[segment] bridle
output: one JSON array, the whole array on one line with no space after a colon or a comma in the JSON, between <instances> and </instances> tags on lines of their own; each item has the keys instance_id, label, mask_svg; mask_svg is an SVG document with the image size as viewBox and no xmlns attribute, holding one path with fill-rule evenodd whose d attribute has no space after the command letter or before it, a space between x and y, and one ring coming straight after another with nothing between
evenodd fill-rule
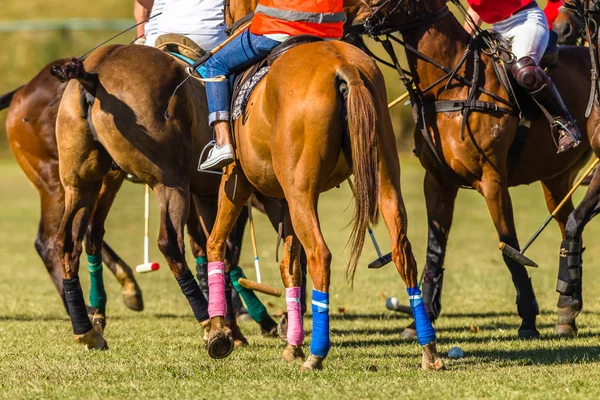
<instances>
[{"instance_id":1,"label":"bridle","mask_svg":"<svg viewBox=\"0 0 600 400\"><path fill-rule=\"evenodd\" d=\"M576 27L578 34L577 42L581 45L584 45L586 40L587 40L585 31L586 27L586 23L585 20L588 19L588 23L591 30L591 39L595 42L598 38L598 24L593 16L600 15L600 0L590 0L585 2L585 6L581 1L569 2L565 2L560 8L569 12ZM587 18L585 17L587 12Z\"/></svg>"},{"instance_id":2,"label":"bridle","mask_svg":"<svg viewBox=\"0 0 600 400\"><path fill-rule=\"evenodd\" d=\"M600 0L575 0L572 2L565 2L563 7L572 10L583 20L584 26L584 34L589 46L589 50L591 63L591 85L588 103L584 117L588 118L591 113L594 103L599 104L600 84L598 73L599 58L597 37L598 39L598 27L595 21L594 16L600 15ZM592 34L592 24L595 27Z\"/></svg>"}]
</instances>

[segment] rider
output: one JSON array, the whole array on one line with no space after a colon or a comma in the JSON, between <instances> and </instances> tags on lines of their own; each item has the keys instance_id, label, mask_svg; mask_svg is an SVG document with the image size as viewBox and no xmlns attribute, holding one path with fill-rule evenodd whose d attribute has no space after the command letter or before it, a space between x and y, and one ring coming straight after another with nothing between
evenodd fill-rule
<instances>
[{"instance_id":1,"label":"rider","mask_svg":"<svg viewBox=\"0 0 600 400\"><path fill-rule=\"evenodd\" d=\"M511 72L519 85L529 92L533 99L546 109L553 119L552 127L559 130L558 154L567 151L579 144L581 136L575 120L569 112L556 88L550 78L539 65L547 45L549 37L548 23L544 14L534 0L466 0L470 6L468 13L479 27L484 22L493 24L493 29L512 43L512 51L516 57L516 61L511 65ZM468 33L473 33L467 20L464 26ZM559 0L548 0L553 3Z\"/></svg>"},{"instance_id":2,"label":"rider","mask_svg":"<svg viewBox=\"0 0 600 400\"><path fill-rule=\"evenodd\" d=\"M342 35L345 18L342 0L260 0L257 7L250 27L230 42L205 63L206 78L228 77L233 73L264 58L277 46L291 36L308 34L324 38L339 39ZM216 144L211 150L206 161L200 165L202 170L219 170L234 161L234 151L231 143L230 122L230 87L226 79L219 82L206 82L209 113L209 124L213 126L216 134Z\"/></svg>"}]
</instances>

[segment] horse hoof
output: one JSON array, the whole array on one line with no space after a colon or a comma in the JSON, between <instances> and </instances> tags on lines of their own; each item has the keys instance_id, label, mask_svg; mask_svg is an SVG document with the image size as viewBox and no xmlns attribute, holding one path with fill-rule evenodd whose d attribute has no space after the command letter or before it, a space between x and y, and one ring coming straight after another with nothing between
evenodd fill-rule
<instances>
[{"instance_id":1,"label":"horse hoof","mask_svg":"<svg viewBox=\"0 0 600 400\"><path fill-rule=\"evenodd\" d=\"M93 329L84 334L75 334L74 339L76 343L83 345L86 350L108 350L108 346L106 341L101 334Z\"/></svg>"},{"instance_id":2,"label":"horse hoof","mask_svg":"<svg viewBox=\"0 0 600 400\"><path fill-rule=\"evenodd\" d=\"M323 365L322 365L325 358L326 357L316 356L311 354L301 367L301 372L308 371L322 370L323 369Z\"/></svg>"},{"instance_id":3,"label":"horse hoof","mask_svg":"<svg viewBox=\"0 0 600 400\"><path fill-rule=\"evenodd\" d=\"M438 371L446 369L445 365L443 361L439 355L436 348L436 344L434 341L422 347L423 351L422 356L422 360L421 369L427 371Z\"/></svg>"},{"instance_id":4,"label":"horse hoof","mask_svg":"<svg viewBox=\"0 0 600 400\"><path fill-rule=\"evenodd\" d=\"M293 362L299 360L303 360L305 359L305 355L302 350L302 346L295 346L288 344L285 348L282 355L283 360L289 362Z\"/></svg>"},{"instance_id":5,"label":"horse hoof","mask_svg":"<svg viewBox=\"0 0 600 400\"><path fill-rule=\"evenodd\" d=\"M104 330L106 326L106 319L105 315L99 312L97 308L87 307L88 316L92 324L93 329L101 335L103 335Z\"/></svg>"},{"instance_id":6,"label":"horse hoof","mask_svg":"<svg viewBox=\"0 0 600 400\"><path fill-rule=\"evenodd\" d=\"M209 356L214 359L221 359L225 358L231 354L234 348L234 341L232 336L228 335L223 331L217 331L209 337L206 347L208 352Z\"/></svg>"},{"instance_id":7,"label":"horse hoof","mask_svg":"<svg viewBox=\"0 0 600 400\"><path fill-rule=\"evenodd\" d=\"M235 321L230 321L232 322L227 322L227 326L231 331L232 336L234 344L234 347L237 348L248 345L248 341L247 340L241 331L239 327Z\"/></svg>"},{"instance_id":8,"label":"horse hoof","mask_svg":"<svg viewBox=\"0 0 600 400\"><path fill-rule=\"evenodd\" d=\"M279 337L283 340L287 342L287 336L288 324L287 313L284 313L281 318L277 326L277 332L279 335Z\"/></svg>"},{"instance_id":9,"label":"horse hoof","mask_svg":"<svg viewBox=\"0 0 600 400\"><path fill-rule=\"evenodd\" d=\"M576 325L574 321L572 323L568 324L556 324L555 329L556 333L559 337L568 338L572 338L576 336L578 330Z\"/></svg>"},{"instance_id":10,"label":"horse hoof","mask_svg":"<svg viewBox=\"0 0 600 400\"><path fill-rule=\"evenodd\" d=\"M534 328L535 329L520 329L518 332L518 338L522 340L529 340L536 339L540 337L540 334L538 330Z\"/></svg>"},{"instance_id":11,"label":"horse hoof","mask_svg":"<svg viewBox=\"0 0 600 400\"><path fill-rule=\"evenodd\" d=\"M404 329L400 336L402 340L417 340L417 336L416 329L414 321Z\"/></svg>"},{"instance_id":12,"label":"horse hoof","mask_svg":"<svg viewBox=\"0 0 600 400\"><path fill-rule=\"evenodd\" d=\"M203 330L203 340L206 346L207 343L208 345L209 335L210 335L211 321L209 318L208 320L201 322L200 323L201 326Z\"/></svg>"},{"instance_id":13,"label":"horse hoof","mask_svg":"<svg viewBox=\"0 0 600 400\"><path fill-rule=\"evenodd\" d=\"M122 291L122 298L124 305L128 308L133 311L143 311L144 307L143 299L141 291L137 290L138 291Z\"/></svg>"},{"instance_id":14,"label":"horse hoof","mask_svg":"<svg viewBox=\"0 0 600 400\"><path fill-rule=\"evenodd\" d=\"M278 325L272 318L268 317L268 318L264 320L259 323L261 330L261 335L264 337L273 337L273 338L278 336Z\"/></svg>"}]
</instances>

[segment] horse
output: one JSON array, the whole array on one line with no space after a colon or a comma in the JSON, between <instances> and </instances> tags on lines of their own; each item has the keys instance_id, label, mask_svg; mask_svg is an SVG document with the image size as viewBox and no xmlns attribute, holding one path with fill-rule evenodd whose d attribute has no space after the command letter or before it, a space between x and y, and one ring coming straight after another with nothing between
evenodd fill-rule
<instances>
[{"instance_id":1,"label":"horse","mask_svg":"<svg viewBox=\"0 0 600 400\"><path fill-rule=\"evenodd\" d=\"M207 242L209 269L212 279L209 283L209 311L211 318L209 342L227 339L230 334L224 324L225 305L222 299L224 287L222 277L229 267L224 264L225 241L248 197L254 192L285 200L284 233L284 255L280 268L288 309L288 343L283 352L283 359L289 361L305 359L303 350L304 332L298 306L298 290L302 283L298 259L300 245L305 249L309 273L314 287L312 299L313 325L310 355L302 365L301 370L320 370L330 348L329 329L329 290L331 255L320 230L317 206L320 193L335 187L353 174L355 182L355 207L350 242L350 257L347 267L347 276L351 281L363 246L367 225L377 222L378 212L382 215L392 240L392 258L417 310L421 306L418 288L417 267L406 232L407 218L400 187L400 165L387 104L383 75L373 60L355 46L339 41L319 41L296 46L286 51L273 62L267 75L254 89L242 117L234 121L233 128L237 150L237 161L227 168L219 192L219 203L215 225ZM435 348L435 334L423 308L417 323L419 342L423 348L422 369L443 370L444 365ZM226 5L225 13L229 26L252 10L256 3L230 1Z\"/></svg>"},{"instance_id":2,"label":"horse","mask_svg":"<svg viewBox=\"0 0 600 400\"><path fill-rule=\"evenodd\" d=\"M475 189L484 197L500 241L519 250L512 208L508 187L541 181L548 209L552 212L570 189L578 172L585 164L591 153L589 141L599 130L596 112L586 121L584 114L588 100L580 93L588 93L590 86L590 58L587 50L581 47L559 47L560 62L548 71L575 117L584 136L580 146L564 154L557 154L548 123L541 113L534 115L519 157L510 166L509 151L515 140L519 118L515 113L495 111L475 111L463 114L462 109L437 113L431 109L434 101L467 99L472 86L479 88L471 99L489 103L498 110L509 103L509 95L497 77L491 57L478 51L476 63L463 62L473 40L449 11L445 0L381 0L361 2L359 13L374 35L379 28L384 32L382 41L389 40L393 32L401 32L412 79L406 83L415 85L412 106L423 105L413 109L419 125L415 131L416 154L426 171L424 183L428 221L428 240L423 289L423 297L431 318L436 319L440 315L445 253L458 189L463 186ZM525 267L503 254L517 292L517 309L522 321L517 336L523 340L539 337L535 319L539 312L532 284ZM572 336L575 328L564 318L579 306L561 297L558 304L557 335ZM574 207L570 199L555 217L564 239L567 219ZM415 337L410 325L403 333L403 337ZM466 137L462 137L462 126L466 131Z\"/></svg>"},{"instance_id":3,"label":"horse","mask_svg":"<svg viewBox=\"0 0 600 400\"><path fill-rule=\"evenodd\" d=\"M54 241L64 209L64 192L59 176L57 146L55 136L55 127L58 104L65 86L50 74L50 66L46 66L28 83L0 97L0 110L8 108L6 124L8 142L17 161L27 177L37 190L40 198L41 214L38 231L35 241L35 247L45 266L66 308L66 303L58 259L54 247ZM131 269L111 248L106 242L102 245L102 258L121 286L123 302L131 310L142 311L144 307L142 293L134 277ZM100 300L93 303L90 312L96 326L105 326L104 316L105 296L103 285L96 275L91 277L93 281L91 297ZM122 183L124 175L121 171L111 171L104 180L101 199L99 200L98 215L102 212L104 204L112 202L114 197L108 193L116 192Z\"/></svg>"},{"instance_id":4,"label":"horse","mask_svg":"<svg viewBox=\"0 0 600 400\"><path fill-rule=\"evenodd\" d=\"M54 65L51 72L67 84L58 111L56 126L60 176L65 188L65 209L57 235L56 246L60 260L63 279L68 286L67 297L75 341L94 349L107 349L105 338L90 328L82 313L83 302L78 275L79 262L84 231L94 213L101 183L114 164L152 188L160 207L160 224L158 245L201 327L206 331L210 325L206 299L188 267L184 255L184 224L200 226L199 235L193 234L192 250L206 252L198 246L205 239L212 228L216 211L220 175L201 173L195 168L202 150L212 139L212 130L208 127L206 99L203 85L193 79L180 86L187 75L178 61L167 53L150 47L136 45L122 46L115 45L98 48L83 61L75 59ZM99 250L104 232L102 219L90 224L90 239L86 251L92 256ZM217 343L215 353L218 357L220 347L230 349L245 340L231 312L227 316L227 325L233 332L233 342ZM263 318L259 323L264 332L275 333L277 326L263 307ZM277 203L265 200L275 214L279 213ZM239 253L240 243L236 244L229 259ZM243 229L238 229L235 241L240 242ZM149 68L137 69L138 65L153 66Z\"/></svg>"},{"instance_id":5,"label":"horse","mask_svg":"<svg viewBox=\"0 0 600 400\"><path fill-rule=\"evenodd\" d=\"M559 13L552 26L552 30L556 32L559 36L558 40L558 44L563 45L584 45L586 41L585 28L585 24L583 19L576 10L576 1L582 2L582 0L566 0L564 5L559 9ZM600 2L593 0L586 0L588 8L593 11L600 11ZM595 24L592 28L597 32L598 23L600 22L600 13L594 13L591 16Z\"/></svg>"}]
</instances>

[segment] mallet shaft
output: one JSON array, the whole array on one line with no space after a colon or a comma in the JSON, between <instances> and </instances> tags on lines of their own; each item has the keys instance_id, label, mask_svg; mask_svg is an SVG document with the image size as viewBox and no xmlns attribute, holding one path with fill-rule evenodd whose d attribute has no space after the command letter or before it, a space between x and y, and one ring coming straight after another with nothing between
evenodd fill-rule
<instances>
[{"instance_id":1,"label":"mallet shaft","mask_svg":"<svg viewBox=\"0 0 600 400\"><path fill-rule=\"evenodd\" d=\"M254 256L254 261L256 273L256 278L258 283L262 283L262 281L259 261L258 252L255 233L255 229L252 214L252 208L251 201L252 200L248 199L247 207L248 209L248 217L249 221L251 238Z\"/></svg>"},{"instance_id":2,"label":"mallet shaft","mask_svg":"<svg viewBox=\"0 0 600 400\"><path fill-rule=\"evenodd\" d=\"M390 109L392 108L401 102L408 98L408 92L407 92L402 95L388 104L388 109Z\"/></svg>"},{"instance_id":3,"label":"mallet shaft","mask_svg":"<svg viewBox=\"0 0 600 400\"><path fill-rule=\"evenodd\" d=\"M269 295L277 297L281 297L283 292L279 289L274 288L267 285L256 282L243 278L239 278L238 283L243 287L247 289L260 292Z\"/></svg>"}]
</instances>

